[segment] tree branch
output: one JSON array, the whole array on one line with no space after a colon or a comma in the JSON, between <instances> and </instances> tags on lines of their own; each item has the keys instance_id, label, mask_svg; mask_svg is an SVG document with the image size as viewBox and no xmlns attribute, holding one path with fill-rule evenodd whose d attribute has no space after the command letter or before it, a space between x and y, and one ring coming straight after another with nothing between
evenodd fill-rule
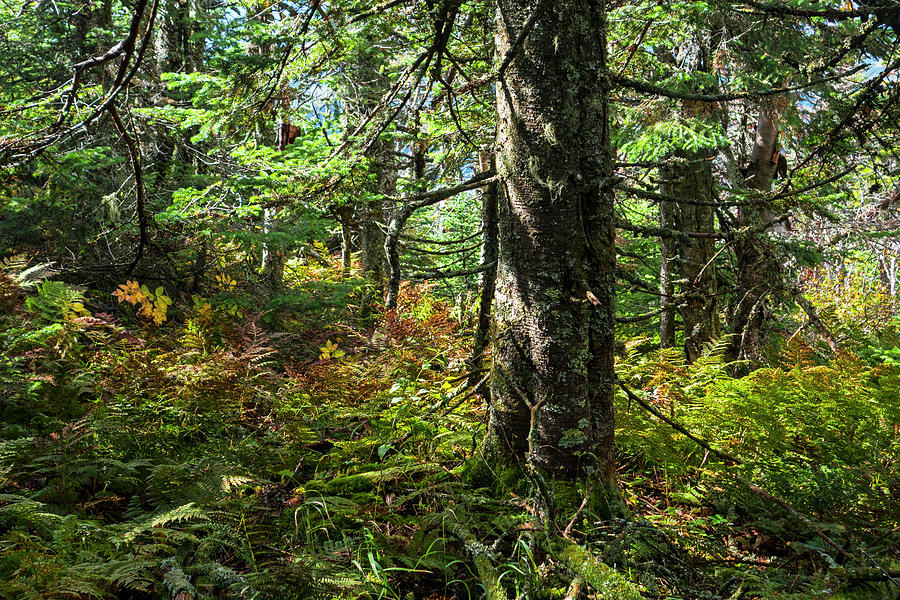
<instances>
[{"instance_id":1,"label":"tree branch","mask_svg":"<svg viewBox=\"0 0 900 600\"><path fill-rule=\"evenodd\" d=\"M746 99L755 99L773 96L788 94L821 84L846 78L864 69L866 65L859 65L840 74L819 79L803 84L746 92L711 94L701 94L690 92L681 92L643 81L634 80L623 76L611 76L611 83L637 91L669 98L701 102L715 103Z\"/></svg>"},{"instance_id":2,"label":"tree branch","mask_svg":"<svg viewBox=\"0 0 900 600\"><path fill-rule=\"evenodd\" d=\"M148 243L147 229L148 225L145 210L145 195L143 177L139 151L133 138L129 135L114 106L109 107L109 113L122 139L127 146L135 178L136 200L136 210L139 226L139 242L135 257L126 269L126 275L131 275L143 257L145 248Z\"/></svg>"}]
</instances>

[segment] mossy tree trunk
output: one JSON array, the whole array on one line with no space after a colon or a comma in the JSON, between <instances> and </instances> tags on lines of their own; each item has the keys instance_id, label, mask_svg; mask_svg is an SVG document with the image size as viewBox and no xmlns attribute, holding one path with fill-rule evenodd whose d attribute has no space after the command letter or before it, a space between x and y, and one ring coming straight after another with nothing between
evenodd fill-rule
<instances>
[{"instance_id":1,"label":"mossy tree trunk","mask_svg":"<svg viewBox=\"0 0 900 600\"><path fill-rule=\"evenodd\" d=\"M677 243L673 236L662 236L659 241L660 245L660 278L659 282L660 298L660 348L672 348L675 344L677 302L675 300L676 261ZM659 208L659 220L660 228L666 230L676 230L676 204L668 200L661 200ZM665 168L661 166L661 171Z\"/></svg>"},{"instance_id":2,"label":"mossy tree trunk","mask_svg":"<svg viewBox=\"0 0 900 600\"><path fill-rule=\"evenodd\" d=\"M717 284L714 260L715 246L713 237L664 238L663 248L669 248L669 296L675 292L674 277L677 272L680 301L678 311L682 316L685 355L689 362L695 361L702 353L703 345L716 339L721 334L716 298ZM712 152L676 151L660 167L660 193L677 201L662 201L660 211L667 214L667 223L662 226L684 233L713 233L715 229L714 203L715 191L711 160Z\"/></svg>"},{"instance_id":3,"label":"mossy tree trunk","mask_svg":"<svg viewBox=\"0 0 900 600\"><path fill-rule=\"evenodd\" d=\"M746 233L734 242L736 265L735 273L736 291L729 313L728 333L732 335L729 354L736 359L758 359L761 334L767 309L766 298L780 280L780 270L772 254L772 250L766 239L766 232L777 228L773 222L774 215L763 199L740 206L737 215L737 227L756 229L756 233ZM759 111L754 145L746 171L745 178L746 187L761 194L770 191L777 164L778 141L777 114L763 103Z\"/></svg>"},{"instance_id":4,"label":"mossy tree trunk","mask_svg":"<svg viewBox=\"0 0 900 600\"><path fill-rule=\"evenodd\" d=\"M612 168L608 126L605 3L595 0L561 0L553 3L522 0L498 0L496 44L504 69L497 87L498 130L497 163L501 189L496 311L497 328L491 383L492 398L485 459L532 466L555 478L570 478L586 473L608 482L613 479L614 307L615 265L613 199L610 185Z\"/></svg>"},{"instance_id":5,"label":"mossy tree trunk","mask_svg":"<svg viewBox=\"0 0 900 600\"><path fill-rule=\"evenodd\" d=\"M365 153L368 164L366 197L356 203L356 213L359 224L359 240L360 260L363 272L374 285L376 297L380 300L384 292L386 255L385 250L385 209L389 207L389 198L396 194L398 171L394 141L382 133L377 139L369 140ZM349 62L345 79L345 88L342 93L347 110L347 130L352 131L369 118L391 86L386 53L378 47L379 35L371 30L366 35L367 43L360 46ZM377 117L370 126L376 130L379 126Z\"/></svg>"},{"instance_id":6,"label":"mossy tree trunk","mask_svg":"<svg viewBox=\"0 0 900 600\"><path fill-rule=\"evenodd\" d=\"M378 139L373 143L368 155L373 172L373 198L361 205L359 211L361 227L360 243L361 249L361 261L364 274L374 284L379 300L383 294L385 282L385 234L383 228L385 221L385 206L388 198L396 195L397 181L397 169L393 142L385 139Z\"/></svg>"}]
</instances>

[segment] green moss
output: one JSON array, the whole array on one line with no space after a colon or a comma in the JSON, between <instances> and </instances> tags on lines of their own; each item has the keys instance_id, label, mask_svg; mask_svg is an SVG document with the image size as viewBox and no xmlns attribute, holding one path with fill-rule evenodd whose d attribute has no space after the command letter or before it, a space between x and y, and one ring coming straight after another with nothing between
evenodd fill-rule
<instances>
[{"instance_id":1,"label":"green moss","mask_svg":"<svg viewBox=\"0 0 900 600\"><path fill-rule=\"evenodd\" d=\"M571 570L581 576L596 592L595 598L599 600L642 600L638 586L630 581L623 575L601 561L579 545L569 542L562 542L555 553Z\"/></svg>"},{"instance_id":2,"label":"green moss","mask_svg":"<svg viewBox=\"0 0 900 600\"><path fill-rule=\"evenodd\" d=\"M350 495L349 499L355 503L362 506L375 505L379 503L382 499L377 494L370 492L358 492Z\"/></svg>"},{"instance_id":3,"label":"green moss","mask_svg":"<svg viewBox=\"0 0 900 600\"><path fill-rule=\"evenodd\" d=\"M327 484L326 482L319 480L310 480L301 487L304 492L322 492Z\"/></svg>"},{"instance_id":4,"label":"green moss","mask_svg":"<svg viewBox=\"0 0 900 600\"><path fill-rule=\"evenodd\" d=\"M350 475L341 477L337 477L328 482L326 488L326 492L335 493L353 493L366 492L374 490L376 485L372 478L362 474Z\"/></svg>"},{"instance_id":5,"label":"green moss","mask_svg":"<svg viewBox=\"0 0 900 600\"><path fill-rule=\"evenodd\" d=\"M516 465L508 466L498 466L500 462L487 460L481 457L473 457L456 471L467 486L476 488L506 489L521 490L524 480L521 470Z\"/></svg>"},{"instance_id":6,"label":"green moss","mask_svg":"<svg viewBox=\"0 0 900 600\"><path fill-rule=\"evenodd\" d=\"M616 517L626 517L630 514L616 483L605 484L594 483L587 503L582 513L582 518L588 521L607 520ZM554 501L561 519L569 520L584 500L585 492L583 484L558 480L554 480L552 484ZM576 530L581 527L581 523L575 523ZM567 521L561 525L567 525Z\"/></svg>"},{"instance_id":7,"label":"green moss","mask_svg":"<svg viewBox=\"0 0 900 600\"><path fill-rule=\"evenodd\" d=\"M554 480L552 484L553 488L553 495L556 505L559 509L559 514L564 515L572 515L582 502L584 495L583 491L580 486L574 483L557 480Z\"/></svg>"},{"instance_id":8,"label":"green moss","mask_svg":"<svg viewBox=\"0 0 900 600\"><path fill-rule=\"evenodd\" d=\"M305 483L303 487L306 492L315 492L323 495L346 496L352 494L365 493L370 492L376 488L376 484L371 477L367 477L365 473L357 475L352 475L336 477L328 481L316 480L312 480Z\"/></svg>"}]
</instances>

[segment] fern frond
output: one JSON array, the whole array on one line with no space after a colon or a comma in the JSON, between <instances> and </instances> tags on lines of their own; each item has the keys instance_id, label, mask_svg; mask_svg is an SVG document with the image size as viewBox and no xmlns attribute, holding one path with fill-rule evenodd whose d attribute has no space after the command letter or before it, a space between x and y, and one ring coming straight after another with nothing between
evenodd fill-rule
<instances>
[{"instance_id":1,"label":"fern frond","mask_svg":"<svg viewBox=\"0 0 900 600\"><path fill-rule=\"evenodd\" d=\"M64 576L58 583L58 592L62 595L66 597L80 598L84 599L89 598L102 598L108 595L97 582L69 576Z\"/></svg>"},{"instance_id":2,"label":"fern frond","mask_svg":"<svg viewBox=\"0 0 900 600\"><path fill-rule=\"evenodd\" d=\"M152 527L158 527L173 523L204 516L203 510L196 506L194 502L190 502L153 518L148 524Z\"/></svg>"},{"instance_id":3,"label":"fern frond","mask_svg":"<svg viewBox=\"0 0 900 600\"><path fill-rule=\"evenodd\" d=\"M47 504L20 495L12 494L0 494L0 503L7 503L0 507L0 517L19 519L30 525L38 524L42 526L46 526L48 521L62 521L64 517L52 511Z\"/></svg>"},{"instance_id":4,"label":"fern frond","mask_svg":"<svg viewBox=\"0 0 900 600\"><path fill-rule=\"evenodd\" d=\"M158 565L158 560L147 557L132 557L125 560L112 561L105 564L105 577L118 588L148 592L152 591L154 582L154 571Z\"/></svg>"}]
</instances>

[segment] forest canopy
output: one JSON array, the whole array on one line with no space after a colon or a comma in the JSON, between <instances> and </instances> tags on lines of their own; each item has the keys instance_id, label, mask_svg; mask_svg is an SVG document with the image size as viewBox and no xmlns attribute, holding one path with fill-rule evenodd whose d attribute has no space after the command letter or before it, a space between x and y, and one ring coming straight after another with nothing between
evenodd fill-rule
<instances>
[{"instance_id":1,"label":"forest canopy","mask_svg":"<svg viewBox=\"0 0 900 600\"><path fill-rule=\"evenodd\" d=\"M900 5L893 1L465 0L6 0L0 14L0 598L18 599L602 599L657 598L900 599L900 311L897 264L900 253Z\"/></svg>"}]
</instances>

